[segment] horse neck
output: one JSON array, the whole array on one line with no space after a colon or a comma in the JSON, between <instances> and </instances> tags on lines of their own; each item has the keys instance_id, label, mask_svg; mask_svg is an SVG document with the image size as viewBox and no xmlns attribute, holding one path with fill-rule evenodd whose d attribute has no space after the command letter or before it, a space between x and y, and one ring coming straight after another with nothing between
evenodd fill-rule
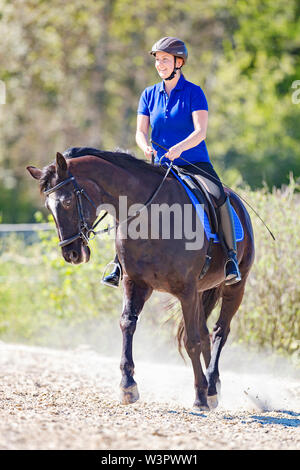
<instances>
[{"instance_id":1,"label":"horse neck","mask_svg":"<svg viewBox=\"0 0 300 470\"><path fill-rule=\"evenodd\" d=\"M86 178L93 181L98 187L98 192L93 195L96 206L103 205L107 206L105 209L110 213L109 206L112 206L113 210L111 212L118 220L119 216L120 200L124 205L124 198L126 198L126 203L128 207L138 203L143 204L151 195L161 181L161 176L155 173L137 168L131 168L125 169L98 157L88 156L88 158L84 157L72 160L70 167L71 171L78 175L79 177Z\"/></svg>"}]
</instances>

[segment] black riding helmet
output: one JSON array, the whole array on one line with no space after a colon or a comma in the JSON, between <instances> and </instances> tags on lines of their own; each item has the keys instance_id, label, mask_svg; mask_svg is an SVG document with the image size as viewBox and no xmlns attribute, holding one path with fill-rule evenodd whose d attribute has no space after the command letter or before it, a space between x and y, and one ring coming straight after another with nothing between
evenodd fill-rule
<instances>
[{"instance_id":1,"label":"black riding helmet","mask_svg":"<svg viewBox=\"0 0 300 470\"><path fill-rule=\"evenodd\" d=\"M172 73L166 80L170 80L175 77L176 70L180 70L180 67L176 67L176 57L182 58L184 65L187 60L188 56L188 52L186 47L183 41L175 37L163 37L153 45L151 50L149 53L155 56L157 52L166 52L174 56L174 69Z\"/></svg>"}]
</instances>

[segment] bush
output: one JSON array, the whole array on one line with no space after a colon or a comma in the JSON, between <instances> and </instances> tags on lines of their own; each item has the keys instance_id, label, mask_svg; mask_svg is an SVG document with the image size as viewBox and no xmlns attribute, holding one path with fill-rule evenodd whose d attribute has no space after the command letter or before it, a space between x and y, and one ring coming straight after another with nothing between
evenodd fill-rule
<instances>
[{"instance_id":1,"label":"bush","mask_svg":"<svg viewBox=\"0 0 300 470\"><path fill-rule=\"evenodd\" d=\"M255 261L250 274L242 304L236 316L232 322L232 334L237 341L246 343L260 348L269 347L280 353L292 355L294 359L299 361L300 329L300 277L299 270L300 248L300 220L299 216L300 200L299 187L291 178L290 184L281 190L275 189L271 193L266 190L262 190L254 192L244 191L242 195L251 202L261 216L270 227L276 239L274 242L263 225L249 209L254 229L256 254Z\"/></svg>"},{"instance_id":2,"label":"bush","mask_svg":"<svg viewBox=\"0 0 300 470\"><path fill-rule=\"evenodd\" d=\"M93 262L78 266L71 265L65 262L58 247L58 242L56 231L51 232L39 232L40 242L27 245L22 238L12 235L8 238L0 239L1 278L0 291L1 312L0 317L0 335L7 340L27 339L42 342L50 328L58 330L59 324L78 324L94 318L106 315L113 316L119 312L121 301L121 291L101 288L100 283L103 271L107 263L113 259L113 243L104 239L91 241L91 246Z\"/></svg>"}]
</instances>

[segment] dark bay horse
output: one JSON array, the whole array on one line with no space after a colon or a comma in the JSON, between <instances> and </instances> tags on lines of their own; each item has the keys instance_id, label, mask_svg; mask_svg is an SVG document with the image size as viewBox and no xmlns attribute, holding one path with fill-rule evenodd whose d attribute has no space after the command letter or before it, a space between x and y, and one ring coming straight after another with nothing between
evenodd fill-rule
<instances>
[{"instance_id":1,"label":"dark bay horse","mask_svg":"<svg viewBox=\"0 0 300 470\"><path fill-rule=\"evenodd\" d=\"M137 237L128 235L124 236L125 224L121 223L120 206L120 196L127 197L128 208L138 203L143 204L148 200L162 181L165 171L123 152L107 152L86 148L86 152L79 152L66 151L63 155L57 152L56 161L41 170L32 166L27 167L30 174L40 182L40 191L46 195L46 205L54 217L64 258L68 262L75 264L89 261L90 253L87 245L89 230L97 218L98 210L104 203L119 224L116 233L116 248L123 273L124 302L120 322L123 338L121 365L121 402L125 404L134 403L139 397L137 385L134 379L134 364L132 354L132 343L137 321L145 303L154 290L167 292L179 299L182 309L182 321L178 331L178 340L182 340L193 365L195 394L194 407L203 411L218 405L219 372L218 365L220 354L229 333L231 320L241 304L247 279L254 257L254 241L250 218L239 197L229 189L230 200L240 219L244 230L244 239L238 243L238 258L242 280L236 284L224 286L224 254L220 244L214 244L210 268L204 278L199 281L199 275L204 264L209 242L204 235L202 246L196 249L186 249L187 238L184 234L180 237L174 236L174 221L171 216L171 236L166 239L160 236ZM168 176L152 204L168 207L175 203L181 207L190 204L187 194L174 177ZM206 320L219 299L222 299L220 314L210 338ZM204 374L200 360L202 352L206 369ZM149 217L146 222L146 228L152 229ZM198 219L193 208L191 219Z\"/></svg>"}]
</instances>

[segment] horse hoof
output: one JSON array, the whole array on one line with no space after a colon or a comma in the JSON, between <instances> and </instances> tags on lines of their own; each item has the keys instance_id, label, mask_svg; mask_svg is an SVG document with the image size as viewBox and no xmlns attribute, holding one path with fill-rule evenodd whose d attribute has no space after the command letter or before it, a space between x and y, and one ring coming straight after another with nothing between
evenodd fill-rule
<instances>
[{"instance_id":1,"label":"horse hoof","mask_svg":"<svg viewBox=\"0 0 300 470\"><path fill-rule=\"evenodd\" d=\"M217 408L218 404L218 395L211 395L213 396L208 396L207 399L208 405L210 410L213 409Z\"/></svg>"},{"instance_id":2,"label":"horse hoof","mask_svg":"<svg viewBox=\"0 0 300 470\"><path fill-rule=\"evenodd\" d=\"M201 411L205 411L206 412L210 410L208 406L209 405L202 404L195 402L193 405L193 411L197 412Z\"/></svg>"},{"instance_id":3,"label":"horse hoof","mask_svg":"<svg viewBox=\"0 0 300 470\"><path fill-rule=\"evenodd\" d=\"M139 394L138 389L136 384L135 384L131 386L125 389L126 388L121 388L120 400L121 404L126 405L135 403L139 398Z\"/></svg>"}]
</instances>

